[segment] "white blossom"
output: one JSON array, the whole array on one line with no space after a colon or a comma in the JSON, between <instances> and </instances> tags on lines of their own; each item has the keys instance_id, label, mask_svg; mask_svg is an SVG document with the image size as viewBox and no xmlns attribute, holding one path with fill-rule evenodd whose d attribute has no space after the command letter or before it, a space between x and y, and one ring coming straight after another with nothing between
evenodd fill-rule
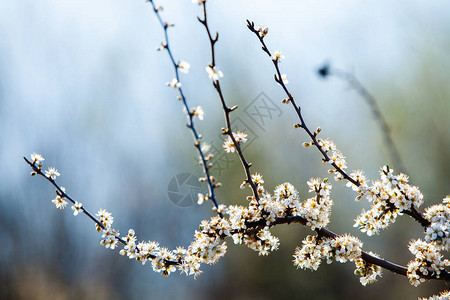
<instances>
[{"instance_id":1,"label":"white blossom","mask_svg":"<svg viewBox=\"0 0 450 300\"><path fill-rule=\"evenodd\" d=\"M180 72L187 74L188 73L190 68L190 64L184 61L180 61L177 66L179 68Z\"/></svg>"},{"instance_id":2,"label":"white blossom","mask_svg":"<svg viewBox=\"0 0 450 300\"><path fill-rule=\"evenodd\" d=\"M73 215L75 216L79 214L81 211L82 213L82 203L80 203L76 201L75 200L75 204L70 208L73 210Z\"/></svg>"},{"instance_id":3,"label":"white blossom","mask_svg":"<svg viewBox=\"0 0 450 300\"><path fill-rule=\"evenodd\" d=\"M177 88L181 87L181 83L176 79L178 78L173 78L171 81L166 83L166 85L171 87L173 88Z\"/></svg>"},{"instance_id":4,"label":"white blossom","mask_svg":"<svg viewBox=\"0 0 450 300\"><path fill-rule=\"evenodd\" d=\"M217 66L214 67L208 66L205 68L208 74L209 78L213 80L214 81L218 81L219 79L219 78L223 77L223 73L217 67Z\"/></svg>"}]
</instances>

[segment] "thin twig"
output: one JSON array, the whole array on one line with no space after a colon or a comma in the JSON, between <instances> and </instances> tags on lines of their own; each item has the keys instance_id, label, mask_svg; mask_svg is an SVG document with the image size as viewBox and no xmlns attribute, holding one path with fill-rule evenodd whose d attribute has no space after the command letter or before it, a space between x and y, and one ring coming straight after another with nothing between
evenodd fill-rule
<instances>
[{"instance_id":1,"label":"thin twig","mask_svg":"<svg viewBox=\"0 0 450 300\"><path fill-rule=\"evenodd\" d=\"M289 91L286 86L282 79L281 72L279 66L279 60L275 59L271 59L274 65L276 71L275 80L282 88L286 94L290 103L291 103L301 123L296 126L297 127L303 128L311 139L313 143L323 156L323 161L328 162L330 161L330 157L328 155L317 142L317 134L316 132L313 134L308 127L305 122L301 112L301 107L297 105L294 98ZM411 210L407 210L401 211L410 216L424 227L430 226L430 222L423 217L421 213L416 210L414 206L412 206ZM272 55L264 41L264 37L261 37L259 33L255 28L254 22L247 21L247 27L257 36L259 40L262 45L262 49L270 58ZM333 162L331 165L335 168L336 171L340 173L343 177L345 179L357 186L361 186L361 184L356 180L352 178L343 170ZM408 199L410 198L406 195L405 195Z\"/></svg>"},{"instance_id":2,"label":"thin twig","mask_svg":"<svg viewBox=\"0 0 450 300\"><path fill-rule=\"evenodd\" d=\"M184 106L188 121L187 127L192 131L195 146L199 154L201 161L202 166L208 185L209 193L208 197L213 203L219 216L223 219L223 215L218 209L218 203L216 198L214 189L217 187L217 184L213 183L213 178L210 174L209 170L211 166L208 164L205 156L201 147L201 138L196 129L194 123L194 114L192 114L181 86L178 86L177 89L179 93L179 98L182 102ZM155 5L153 0L148 0L152 5L154 12L158 19L160 24L164 31L165 42L163 43L164 47L167 51L173 66L177 82L180 82L179 77L179 66L176 62L173 55L169 43L168 32L169 24L163 21L160 15L160 9Z\"/></svg>"},{"instance_id":3,"label":"thin twig","mask_svg":"<svg viewBox=\"0 0 450 300\"><path fill-rule=\"evenodd\" d=\"M41 168L37 166L33 163L29 161L25 156L24 159L30 166L37 175L41 175L43 177L48 181L56 188L57 192L62 198L69 200L73 205L77 202L71 198L63 189L63 188L56 183L52 178L47 176L42 172ZM107 229L102 223L87 210L82 205L81 209L84 214L103 230ZM181 263L180 261L165 260L166 265L177 265ZM128 243L119 236L116 236L117 241L126 246ZM150 258L154 259L157 256L150 254L148 254ZM136 251L139 252L139 248L136 248Z\"/></svg>"},{"instance_id":4,"label":"thin twig","mask_svg":"<svg viewBox=\"0 0 450 300\"><path fill-rule=\"evenodd\" d=\"M226 104L221 88L220 83L218 78L217 80L213 80L213 85L217 92L221 102L224 114L226 125L226 129L223 129L223 134L228 135L231 139L233 143L237 153L240 159L246 175L245 181L249 184L252 190L253 196L258 202L260 196L258 195L257 186L253 180L251 176L250 168L251 164L246 159L242 151L240 144L236 140L233 134L231 126L230 118L230 114L237 106L230 107ZM204 25L210 42L211 54L211 62L210 66L213 70L216 62L215 55L215 45L218 40L219 36L218 32L213 39L207 20L206 0L202 2L203 8L203 19L198 17L199 22Z\"/></svg>"},{"instance_id":5,"label":"thin twig","mask_svg":"<svg viewBox=\"0 0 450 300\"><path fill-rule=\"evenodd\" d=\"M282 88L287 96L289 101L292 105L299 119L300 123L296 127L303 128L311 139L313 143L323 156L323 162L329 162L330 158L326 152L322 148L317 141L317 135L312 133L305 122L301 112L301 107L297 105L294 98L287 88L285 84L282 79L282 75L279 66L279 60L272 59L272 61L276 70L275 80ZM262 49L270 58L272 55L265 43L263 37L260 36L258 31L255 29L254 22L247 21L247 27L257 36L259 40L262 45ZM347 180L358 186L361 184L352 178L342 169L333 162L331 165Z\"/></svg>"},{"instance_id":6,"label":"thin twig","mask_svg":"<svg viewBox=\"0 0 450 300\"><path fill-rule=\"evenodd\" d=\"M361 258L368 263L379 266L394 273L406 276L407 274L407 268L377 257L366 252L362 251ZM32 163L27 158L23 158L30 166L36 174L42 176L54 186L62 197L69 200L74 205L76 201L71 198L54 180L47 176L42 172L41 168ZM267 226L266 219L262 219L254 222L246 222L246 229L234 230L230 232L230 236L237 233L251 234ZM288 216L284 217L279 217L270 223L269 227L273 227L277 225L285 224L298 223L307 226L307 221L305 218L298 216ZM339 235L325 228L315 229L319 236L336 239ZM101 222L90 213L84 207L81 207L82 212L101 228L105 231L106 227ZM442 271L439 277L428 275L424 278L430 279L443 280L450 283L450 272ZM176 261L168 260L164 259L166 265L179 265L182 263L180 259ZM115 237L122 245L127 245L126 241L119 237ZM219 234L217 231L217 236L219 236L223 239L228 236L224 234ZM156 256L148 254L150 258L154 259ZM138 247L135 251L139 252Z\"/></svg>"},{"instance_id":7,"label":"thin twig","mask_svg":"<svg viewBox=\"0 0 450 300\"><path fill-rule=\"evenodd\" d=\"M243 155L239 145L234 139L231 130L229 118L229 114L232 110L227 106L222 93L219 80L217 80L212 82L219 96L224 110L227 129L225 133L229 135L235 145L244 168L247 175L247 181L251 186L256 200L258 195L256 185L252 180L249 168L250 166ZM281 74L277 61L274 61L279 80L275 79L283 88L297 113L301 123L300 125L308 134L324 157L325 162L330 160L327 154L318 144L316 139L316 135L312 134L305 122L301 113L301 108L297 106L293 97L290 93L281 79ZM407 268L376 257L366 252L362 252L361 258L366 262L377 265L394 273L407 276ZM203 8L203 19L197 18L204 26L207 32L211 47L211 51L212 61L210 67L215 68L215 52L214 48L215 44L218 40L218 33L213 39L207 21L206 2L202 2ZM291 217L277 218L269 227L279 224L299 223L306 225L306 218L290 216ZM266 221L263 219L256 222L246 224L247 226L246 233L257 228L266 226ZM335 238L339 236L326 228L316 230L319 235L331 238ZM335 164L333 163L333 167L346 179L359 186L359 182L353 179ZM258 36L253 23L248 22L250 28L258 37L263 45L263 50L270 56L272 55L265 45L263 39ZM450 274L445 272L444 276L439 277L439 278L450 282Z\"/></svg>"}]
</instances>

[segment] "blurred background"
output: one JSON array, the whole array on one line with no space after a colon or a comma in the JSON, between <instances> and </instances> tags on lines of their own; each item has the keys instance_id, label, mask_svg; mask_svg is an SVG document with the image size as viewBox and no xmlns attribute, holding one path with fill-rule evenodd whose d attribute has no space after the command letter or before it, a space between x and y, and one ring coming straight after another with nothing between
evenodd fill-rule
<instances>
[{"instance_id":1,"label":"blurred background","mask_svg":"<svg viewBox=\"0 0 450 300\"><path fill-rule=\"evenodd\" d=\"M202 174L183 111L174 90L164 86L174 75L166 53L155 52L164 36L149 3L142 1L99 0L95 1L18 0L0 2L0 153L2 157L0 187L0 299L212 299L412 299L429 296L445 289L444 282L427 282L414 289L405 278L386 271L377 283L363 288L353 273L354 263L322 265L318 271L296 270L292 263L293 252L310 230L295 224L280 226L272 230L280 239L280 249L266 257L228 241L228 253L216 266L202 266L204 273L197 280L176 274L164 279L147 265L143 266L99 245L100 237L86 216L73 216L69 207L60 212L53 206L54 189L41 178L29 177L30 169L21 158L37 151L45 157L45 166L55 166L61 174L57 181L92 213L103 207L115 216L115 227L125 234L132 227L140 240L155 240L168 247L188 246L200 221L213 215L210 205L175 205L168 197L168 185L175 176L184 172L198 178ZM291 126L297 122L292 108L281 104L284 95L273 79L273 65L261 49L256 37L246 29L246 18L268 27L267 45L273 50L279 49L286 57L281 64L282 71L287 74L291 91L303 109L304 117L311 128L322 127L321 137L331 137L347 158L349 169L364 169L370 179L378 179L378 169L385 164L393 165L378 126L365 102L343 81L333 77L325 80L317 76L317 68L325 62L356 75L377 100L406 166L412 183L419 186L425 197L425 206L439 203L449 192L450 168L450 3L446 1L312 1L233 1L209 2L209 20L212 30L221 32L217 49L217 64L224 74L221 83L228 105L240 105L233 118L241 128L246 127L252 140L245 148L246 157L254 166L252 170L263 174L267 191L286 181L295 185L304 200L308 197L306 182L311 177L328 177L327 171L317 150L301 148L307 135ZM202 105L206 113L205 120L196 123L205 141L216 148L221 148L220 129L224 123L218 100L204 69L210 62L209 45L203 28L196 19L202 9L188 1L157 1L164 6L163 19L176 24L169 32L175 58L191 63L190 73L181 77L190 106ZM335 205L329 229L358 236L364 243L364 248L405 266L412 257L406 247L410 239L422 237L421 227L406 215L379 235L369 238L353 227L353 220L368 203L354 201L355 194L342 183L332 183ZM214 174L224 186L216 192L219 203L244 205L251 190L238 189L244 177L236 156L226 156L233 161L226 164L217 158ZM251 114L262 97L273 109L273 114L263 119Z\"/></svg>"}]
</instances>

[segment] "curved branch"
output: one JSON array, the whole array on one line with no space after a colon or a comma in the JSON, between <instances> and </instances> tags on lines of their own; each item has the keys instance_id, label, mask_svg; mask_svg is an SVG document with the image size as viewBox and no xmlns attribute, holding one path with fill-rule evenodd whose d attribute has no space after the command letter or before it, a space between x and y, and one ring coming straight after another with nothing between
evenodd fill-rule
<instances>
[{"instance_id":1,"label":"curved branch","mask_svg":"<svg viewBox=\"0 0 450 300\"><path fill-rule=\"evenodd\" d=\"M52 178L48 177L42 172L41 168L37 166L33 163L28 160L27 158L23 157L24 159L37 175L41 175L55 187L57 191L57 194L61 195L64 198L68 200L73 204L77 202L71 198ZM81 209L84 214L103 230L108 229L96 218L87 210L82 205ZM166 265L177 265L181 263L180 261L175 261L165 260ZM117 241L126 246L127 244L125 240L118 236L116 236ZM149 253L149 257L153 259L157 257ZM139 253L139 248L135 250Z\"/></svg>"},{"instance_id":2,"label":"curved branch","mask_svg":"<svg viewBox=\"0 0 450 300\"><path fill-rule=\"evenodd\" d=\"M407 275L407 268L405 267L377 257L366 252L362 251L361 258L368 263L373 264L397 274L405 276ZM24 160L28 163L35 173L42 176L54 186L61 195L75 205L75 201L67 194L63 190L55 181L44 174L41 169L24 157ZM244 229L230 231L230 235L237 233L243 233L251 235L267 226L267 220L263 219L258 220L258 221L246 223L247 229L243 230ZM287 216L285 217L277 218L272 222L270 223L269 227L273 227L277 225L285 224L298 223L307 226L307 221L305 218L298 216ZM325 237L333 239L338 237L339 235L326 228L322 228L315 230L319 236ZM439 277L429 275L424 278L431 279L442 280L450 283L450 274L446 271L442 271ZM83 207L82 208L82 212L101 228L106 229L104 225ZM178 265L182 264L181 258L177 261L167 260L164 261L166 265ZM126 241L119 237L115 237L122 245L127 245ZM216 232L216 235L223 239L227 237L227 235ZM157 257L150 254L149 257L153 259Z\"/></svg>"}]
</instances>

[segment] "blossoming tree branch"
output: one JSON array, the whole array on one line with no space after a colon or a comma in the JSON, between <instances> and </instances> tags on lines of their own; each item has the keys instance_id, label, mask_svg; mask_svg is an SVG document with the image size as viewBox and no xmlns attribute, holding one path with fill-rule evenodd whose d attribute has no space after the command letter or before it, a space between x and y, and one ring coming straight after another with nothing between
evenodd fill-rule
<instances>
[{"instance_id":1,"label":"blossoming tree branch","mask_svg":"<svg viewBox=\"0 0 450 300\"><path fill-rule=\"evenodd\" d=\"M240 188L249 187L251 192L247 198L248 206L219 204L214 191L221 185L211 173L213 154L205 155L205 146L195 125L197 120L203 120L204 112L200 106L191 107L183 90L180 73L188 73L190 66L186 61L176 61L169 43L168 29L174 25L166 22L161 17L162 7L149 0L164 33L164 40L158 50L168 53L175 77L166 84L179 92L177 97L186 115L188 128L192 134L194 146L197 150L204 175L200 180L208 185L208 194L198 194L198 204L211 201L215 216L201 222L192 242L187 248L179 247L171 251L154 241L139 241L134 230L130 228L126 235L121 235L113 225L114 217L102 208L95 214L89 212L82 203L71 198L64 187L57 184L56 179L60 174L54 167L43 168L44 157L33 152L30 159L23 157L32 169L31 175L41 175L56 188L56 196L52 201L58 209L63 209L70 203L74 216L82 213L93 221L102 238L100 244L111 249L121 247L119 253L143 264L149 263L153 270L167 276L176 271L189 275L200 276L202 264L214 264L227 253L227 239L255 250L260 255L266 255L278 249L280 242L269 230L280 224L298 223L311 229L312 233L306 236L293 255L294 266L301 269L317 270L322 262L353 262L355 266L355 275L359 276L361 284L365 286L376 281L383 269L405 276L414 287L428 280L442 280L450 283L450 274L447 270L450 263L441 252L450 250L450 196L445 197L441 203L420 210L424 200L419 188L408 183L408 176L402 173L397 174L387 165L380 169L380 179L370 181L361 170L348 172L345 157L330 138L320 138L321 129L311 130L305 119L301 108L287 87L287 75L281 72L280 62L285 58L279 50L271 51L266 44L268 28L247 21L248 28L255 36L274 66L274 79L284 94L283 103L291 106L297 119L294 127L303 130L309 140L302 145L316 148L322 156L322 162L330 165L329 172L337 182L343 182L356 193L356 201L366 198L371 204L371 208L357 216L354 225L370 237L388 227L404 214L413 218L424 231L423 239L412 240L408 246L413 258L405 267L384 259L379 255L363 249L363 244L359 239L348 234L334 233L327 228L332 211L331 185L329 179L311 178L307 183L310 195L303 201L293 185L288 182L280 184L271 192L265 189L263 177L260 173L251 171L254 166L247 160L241 146L247 139L247 133L238 131L232 132L230 116L238 107L229 105L220 84L223 74L216 64L215 46L219 39L218 33L213 34L208 22L206 0L194 0L202 9L202 16L197 18L203 26L210 44L211 62L205 69L217 94L218 103L224 114L223 149L229 155L237 155L243 167L243 181ZM428 299L448 299L450 292L444 292Z\"/></svg>"}]
</instances>

